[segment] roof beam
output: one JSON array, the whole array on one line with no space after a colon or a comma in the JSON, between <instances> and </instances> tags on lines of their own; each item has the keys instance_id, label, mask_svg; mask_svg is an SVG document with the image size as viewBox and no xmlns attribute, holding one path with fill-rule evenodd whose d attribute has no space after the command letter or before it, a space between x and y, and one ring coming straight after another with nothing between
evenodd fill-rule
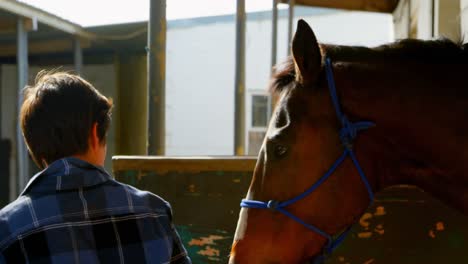
<instances>
[{"instance_id":1,"label":"roof beam","mask_svg":"<svg viewBox=\"0 0 468 264\"><path fill-rule=\"evenodd\" d=\"M388 13L392 13L395 9L399 1L400 0L345 0L347 1L339 0L296 0L296 5L300 5L320 7L353 10L366 11ZM288 3L288 0L281 0L282 3Z\"/></svg>"},{"instance_id":2,"label":"roof beam","mask_svg":"<svg viewBox=\"0 0 468 264\"><path fill-rule=\"evenodd\" d=\"M48 39L46 40L29 40L28 47L30 55L43 54L51 53L68 52L73 51L73 45L74 39ZM17 46L15 42L11 44L3 44L0 50L0 57L4 57L13 56L17 53ZM88 48L90 45L90 41L80 41L80 48Z\"/></svg>"},{"instance_id":3,"label":"roof beam","mask_svg":"<svg viewBox=\"0 0 468 264\"><path fill-rule=\"evenodd\" d=\"M8 19L2 18L0 16L0 34L15 34L17 30L17 20ZM24 22L24 27L26 31L28 31L32 30L33 24L31 19L27 18L23 20Z\"/></svg>"},{"instance_id":4,"label":"roof beam","mask_svg":"<svg viewBox=\"0 0 468 264\"><path fill-rule=\"evenodd\" d=\"M4 0L0 2L0 9L1 9L13 14L34 20L35 19L39 22L64 32L81 37L81 38L94 39L95 35L92 33L88 32L78 25L51 14L42 10L23 3L11 0Z\"/></svg>"}]
</instances>

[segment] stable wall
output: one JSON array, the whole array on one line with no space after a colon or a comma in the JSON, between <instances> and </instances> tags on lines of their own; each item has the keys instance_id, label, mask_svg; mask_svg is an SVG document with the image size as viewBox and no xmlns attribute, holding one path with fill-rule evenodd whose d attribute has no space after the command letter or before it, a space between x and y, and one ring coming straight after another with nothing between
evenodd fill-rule
<instances>
[{"instance_id":1,"label":"stable wall","mask_svg":"<svg viewBox=\"0 0 468 264\"><path fill-rule=\"evenodd\" d=\"M240 201L246 195L256 161L254 157L142 157L116 156L113 160L113 168L117 179L141 189L150 191L162 197L171 203L173 211L173 220L193 262L198 264L211 263L227 263L240 209ZM329 258L326 263L333 264L353 263L406 264L422 263L427 264L454 263L468 263L468 255L465 250L468 245L468 234L467 217L443 204L426 193L414 187L405 185L388 188L376 195L375 200L361 217L355 223L343 243ZM274 212L268 212L283 220L287 221L286 216L281 216ZM332 205L336 207L346 206L346 200L340 205ZM303 227L303 232L311 232Z\"/></svg>"}]
</instances>

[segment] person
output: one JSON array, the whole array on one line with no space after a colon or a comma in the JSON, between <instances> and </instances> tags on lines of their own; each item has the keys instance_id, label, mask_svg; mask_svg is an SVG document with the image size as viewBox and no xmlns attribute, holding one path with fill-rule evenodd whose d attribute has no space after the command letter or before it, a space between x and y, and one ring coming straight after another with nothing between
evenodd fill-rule
<instances>
[{"instance_id":1,"label":"person","mask_svg":"<svg viewBox=\"0 0 468 264\"><path fill-rule=\"evenodd\" d=\"M161 198L147 191L142 191L117 181L103 168L106 155L106 137L111 120L112 101L104 96L88 82L77 75L61 72L40 72L36 78L35 84L24 89L24 98L20 113L20 124L27 147L35 163L43 170L32 178L18 198L0 211L0 263L192 263L173 224L170 205Z\"/></svg>"}]
</instances>

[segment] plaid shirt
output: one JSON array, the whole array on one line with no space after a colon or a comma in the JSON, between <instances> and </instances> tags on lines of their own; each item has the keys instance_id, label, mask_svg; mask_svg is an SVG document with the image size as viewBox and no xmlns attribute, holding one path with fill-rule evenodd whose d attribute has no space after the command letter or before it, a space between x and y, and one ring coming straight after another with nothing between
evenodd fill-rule
<instances>
[{"instance_id":1,"label":"plaid shirt","mask_svg":"<svg viewBox=\"0 0 468 264\"><path fill-rule=\"evenodd\" d=\"M155 195L115 181L103 168L97 167L76 158L64 158L53 163L46 169L33 177L17 200L8 205L0 211L0 263L192 263L189 258L173 225L170 206L167 202Z\"/></svg>"}]
</instances>

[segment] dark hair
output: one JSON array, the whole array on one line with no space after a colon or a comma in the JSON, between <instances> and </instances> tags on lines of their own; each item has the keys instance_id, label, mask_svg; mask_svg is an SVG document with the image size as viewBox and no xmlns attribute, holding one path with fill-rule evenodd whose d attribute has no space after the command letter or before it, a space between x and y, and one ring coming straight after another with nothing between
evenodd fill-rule
<instances>
[{"instance_id":1,"label":"dark hair","mask_svg":"<svg viewBox=\"0 0 468 264\"><path fill-rule=\"evenodd\" d=\"M36 164L41 168L45 167L44 162L48 164L61 158L73 155L86 153L88 149L88 138L94 123L97 123L97 130L100 143L105 144L107 132L111 121L112 100L105 97L87 81L76 75L63 72L50 72L42 71L37 75L34 86L26 86L23 91L24 98L20 114L21 129L29 150Z\"/></svg>"}]
</instances>

